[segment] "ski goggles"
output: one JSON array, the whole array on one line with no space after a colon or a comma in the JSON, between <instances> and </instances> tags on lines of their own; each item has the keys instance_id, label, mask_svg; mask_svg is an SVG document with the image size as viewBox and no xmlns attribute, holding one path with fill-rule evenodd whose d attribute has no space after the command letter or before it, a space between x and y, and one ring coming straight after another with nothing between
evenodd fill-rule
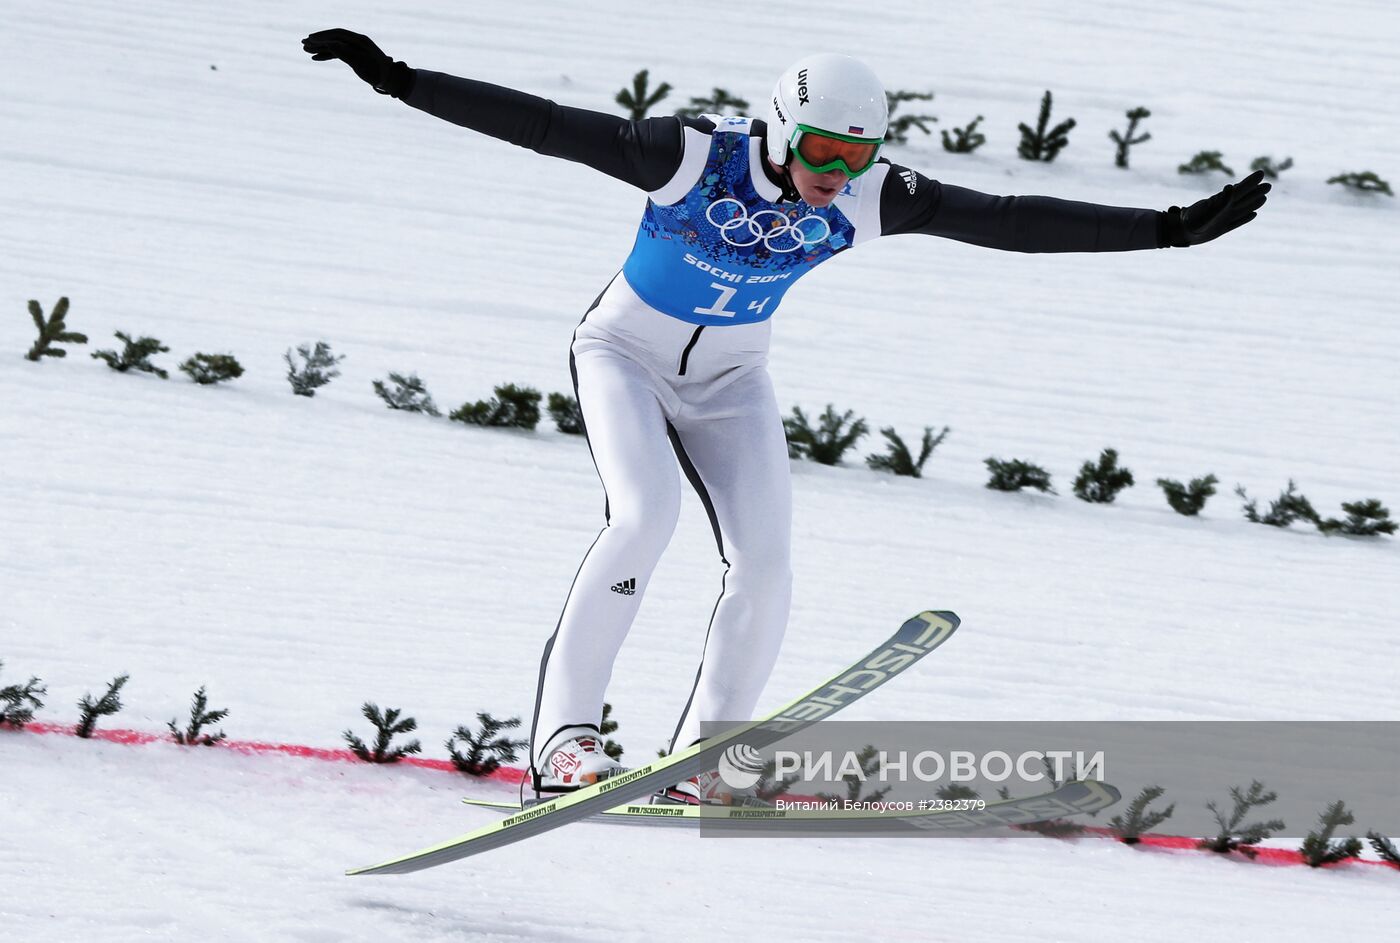
<instances>
[{"instance_id":1,"label":"ski goggles","mask_svg":"<svg viewBox=\"0 0 1400 943\"><path fill-rule=\"evenodd\" d=\"M822 130L799 124L790 143L793 151L806 168L815 173L824 173L837 169L842 170L848 177L855 178L868 171L873 165L884 138L859 137L854 134L843 134ZM860 132L864 129L852 127L850 132Z\"/></svg>"}]
</instances>

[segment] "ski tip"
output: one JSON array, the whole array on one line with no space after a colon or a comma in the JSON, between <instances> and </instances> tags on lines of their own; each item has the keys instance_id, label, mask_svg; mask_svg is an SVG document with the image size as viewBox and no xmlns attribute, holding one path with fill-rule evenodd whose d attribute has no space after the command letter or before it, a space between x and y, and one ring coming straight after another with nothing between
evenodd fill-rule
<instances>
[{"instance_id":1,"label":"ski tip","mask_svg":"<svg viewBox=\"0 0 1400 943\"><path fill-rule=\"evenodd\" d=\"M918 636L922 644L926 644L930 648L935 647L949 637L959 627L961 620L954 612L943 610L926 610L912 617L904 623L899 632L901 636Z\"/></svg>"}]
</instances>

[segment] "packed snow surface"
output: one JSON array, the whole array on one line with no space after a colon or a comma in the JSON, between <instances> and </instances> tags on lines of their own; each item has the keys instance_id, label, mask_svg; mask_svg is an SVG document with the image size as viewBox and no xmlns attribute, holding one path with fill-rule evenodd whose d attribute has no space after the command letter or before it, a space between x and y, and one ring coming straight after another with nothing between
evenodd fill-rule
<instances>
[{"instance_id":1,"label":"packed snow surface","mask_svg":"<svg viewBox=\"0 0 1400 943\"><path fill-rule=\"evenodd\" d=\"M758 104L786 63L804 50L835 49L866 58L894 89L933 90L939 130L983 116L988 145L967 157L919 134L889 157L958 186L1139 206L1189 205L1228 181L1176 173L1199 150L1220 150L1241 177L1257 155L1294 158L1256 223L1200 249L1031 257L916 236L878 241L807 277L777 316L771 367L782 403L818 413L829 401L914 440L925 425L953 429L919 480L876 475L854 453L839 469L794 463L796 601L784 650L763 701L770 707L807 688L925 607L957 610L964 626L943 651L849 711L852 719L1400 720L1398 544L1255 526L1241 518L1236 483L1267 503L1292 479L1325 515L1370 496L1400 511L1400 242L1396 201L1324 183L1349 170L1400 178L1399 14L1391 4L1117 3L880 4L536 5L88 2L7 5L0 45L8 93L0 103L0 660L0 686L38 674L49 686L43 721L74 722L77 700L130 672L118 725L160 731L204 684L234 737L336 747L367 699L415 716L427 756L479 710L529 717L539 654L581 557L602 523L603 499L584 441L550 429L511 434L386 411L369 386L390 371L417 373L446 410L510 381L565 392L570 331L628 252L643 196L622 183L442 123L369 90L342 64L309 62L300 37L336 25L366 32L396 58L602 110L641 67L677 88L662 110L719 86ZM1106 841L799 839L747 842L581 824L453 866L402 878L345 878L341 872L442 840L490 820L455 799L504 792L440 773L0 732L0 928L16 939L381 941L742 939L1043 940L1323 939L1339 927L1378 940L1400 925L1400 875L1380 868L1267 868L1199 854L1144 853ZM608 691L629 756L640 762L666 741L688 692L722 572L702 507L691 496ZM1018 160L1016 123L1033 121L1044 89L1078 126L1053 165ZM282 352L321 338L346 357L342 376L312 399L289 395ZM29 363L28 298L48 309L70 296L69 326L92 338L64 359ZM88 356L119 330L161 338L171 379L117 374ZM1069 496L1075 470L1105 447L1116 448L1139 482L1108 507ZM986 491L984 457L1034 460L1054 473L1059 496ZM230 385L197 388L173 367L195 351L235 353L248 372ZM1222 482L1201 518L1175 515L1153 482L1213 474ZM1130 170L1114 168L1109 135L1138 104L1152 109Z\"/></svg>"}]
</instances>

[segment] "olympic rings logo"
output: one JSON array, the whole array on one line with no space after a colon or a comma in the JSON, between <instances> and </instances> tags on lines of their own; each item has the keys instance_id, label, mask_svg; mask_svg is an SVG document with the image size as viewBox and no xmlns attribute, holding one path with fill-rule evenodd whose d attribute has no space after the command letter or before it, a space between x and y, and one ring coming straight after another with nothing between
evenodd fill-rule
<instances>
[{"instance_id":1,"label":"olympic rings logo","mask_svg":"<svg viewBox=\"0 0 1400 943\"><path fill-rule=\"evenodd\" d=\"M830 224L823 217L812 214L792 222L784 213L774 210L762 210L750 215L746 206L737 199L729 197L717 200L708 207L705 214L708 221L717 228L726 243L741 248L753 246L761 241L770 252L784 254L817 245L831 236Z\"/></svg>"}]
</instances>

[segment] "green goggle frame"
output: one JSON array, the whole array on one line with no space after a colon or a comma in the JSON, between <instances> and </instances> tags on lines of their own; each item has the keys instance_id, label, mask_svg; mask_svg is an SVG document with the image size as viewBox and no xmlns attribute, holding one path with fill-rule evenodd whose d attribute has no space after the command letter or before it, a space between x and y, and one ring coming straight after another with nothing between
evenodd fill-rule
<instances>
[{"instance_id":1,"label":"green goggle frame","mask_svg":"<svg viewBox=\"0 0 1400 943\"><path fill-rule=\"evenodd\" d=\"M858 177L872 168L875 164L883 138L860 137L837 133L799 124L789 143L791 150L807 169L815 173L825 173L839 168L850 178ZM838 154L824 163L815 163L804 154L800 145L804 137L809 135L834 141L859 146L855 148L847 148L853 158L860 146L870 148L864 164L857 169L844 157Z\"/></svg>"}]
</instances>

